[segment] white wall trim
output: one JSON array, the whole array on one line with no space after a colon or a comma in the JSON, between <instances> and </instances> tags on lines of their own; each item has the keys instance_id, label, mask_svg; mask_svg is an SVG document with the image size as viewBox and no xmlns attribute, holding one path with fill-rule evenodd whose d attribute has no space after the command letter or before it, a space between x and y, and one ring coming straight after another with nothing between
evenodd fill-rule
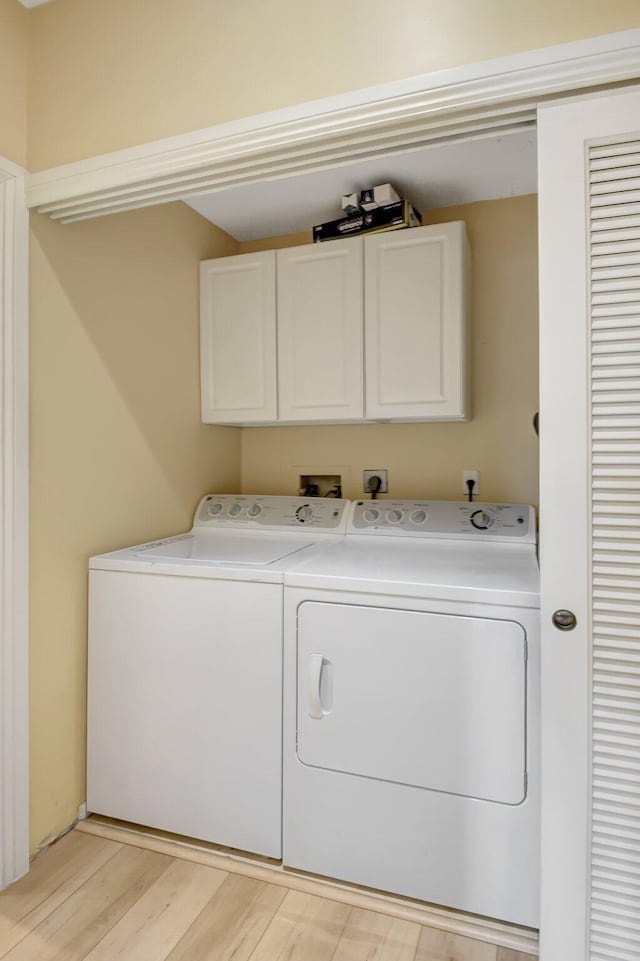
<instances>
[{"instance_id":1,"label":"white wall trim","mask_svg":"<svg viewBox=\"0 0 640 961\"><path fill-rule=\"evenodd\" d=\"M27 204L64 222L69 222L179 199L203 193L340 165L351 161L495 132L512 130L535 124L537 105L551 98L604 84L625 81L640 76L640 28L442 71L294 106L46 170L27 177Z\"/></svg>"},{"instance_id":2,"label":"white wall trim","mask_svg":"<svg viewBox=\"0 0 640 961\"><path fill-rule=\"evenodd\" d=\"M0 381L1 403L0 468L0 889L25 873L29 867L28 720L28 322L27 305L28 277L28 213L25 200L24 170L0 157Z\"/></svg>"}]
</instances>

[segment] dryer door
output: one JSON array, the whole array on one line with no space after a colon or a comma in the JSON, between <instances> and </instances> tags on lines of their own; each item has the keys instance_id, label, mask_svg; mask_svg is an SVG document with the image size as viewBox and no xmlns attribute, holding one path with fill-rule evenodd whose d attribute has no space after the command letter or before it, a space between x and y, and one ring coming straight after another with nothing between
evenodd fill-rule
<instances>
[{"instance_id":1,"label":"dryer door","mask_svg":"<svg viewBox=\"0 0 640 961\"><path fill-rule=\"evenodd\" d=\"M297 754L303 764L427 789L513 805L521 803L526 795L526 633L520 624L510 621L308 601L298 609L297 716Z\"/></svg>"}]
</instances>

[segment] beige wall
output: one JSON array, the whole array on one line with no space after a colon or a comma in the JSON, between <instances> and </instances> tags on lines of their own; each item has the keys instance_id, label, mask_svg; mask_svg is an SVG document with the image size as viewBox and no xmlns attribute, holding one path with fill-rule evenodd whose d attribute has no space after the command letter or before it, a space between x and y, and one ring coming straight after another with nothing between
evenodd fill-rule
<instances>
[{"instance_id":1,"label":"beige wall","mask_svg":"<svg viewBox=\"0 0 640 961\"><path fill-rule=\"evenodd\" d=\"M416 424L377 424L353 426L249 428L242 431L242 489L247 492L295 493L300 467L342 469L345 497L360 497L362 469L386 467L389 471L390 496L461 499L461 471L466 468L481 470L481 499L538 503L538 444L530 422L538 404L537 232L535 195L428 212L424 223L465 220L473 256L472 303L472 420L466 423ZM308 242L306 234L252 244L240 244L240 250Z\"/></svg>"},{"instance_id":2,"label":"beige wall","mask_svg":"<svg viewBox=\"0 0 640 961\"><path fill-rule=\"evenodd\" d=\"M452 66L557 43L640 26L639 0L397 0L324 0L315 3L298 0L224 0L57 0L31 11L31 62L29 118L29 163L35 170L283 106Z\"/></svg>"},{"instance_id":3,"label":"beige wall","mask_svg":"<svg viewBox=\"0 0 640 961\"><path fill-rule=\"evenodd\" d=\"M201 425L199 411L198 260L235 252L236 243L181 203L65 227L37 214L32 217L31 303L31 834L33 850L71 823L84 796L86 629L86 564L89 555L188 528L198 498L208 489L237 490L239 482L239 430Z\"/></svg>"},{"instance_id":4,"label":"beige wall","mask_svg":"<svg viewBox=\"0 0 640 961\"><path fill-rule=\"evenodd\" d=\"M28 12L17 0L0 0L0 155L23 167L26 162L27 99L27 34Z\"/></svg>"}]
</instances>

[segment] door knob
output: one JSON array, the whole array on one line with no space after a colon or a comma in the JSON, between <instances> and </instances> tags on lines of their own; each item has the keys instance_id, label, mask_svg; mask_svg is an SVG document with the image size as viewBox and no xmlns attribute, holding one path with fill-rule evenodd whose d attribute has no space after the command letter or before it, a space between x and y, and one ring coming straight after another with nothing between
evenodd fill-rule
<instances>
[{"instance_id":1,"label":"door knob","mask_svg":"<svg viewBox=\"0 0 640 961\"><path fill-rule=\"evenodd\" d=\"M557 629L564 631L568 631L574 629L577 624L577 618L573 612L565 609L558 609L552 616L552 622Z\"/></svg>"}]
</instances>

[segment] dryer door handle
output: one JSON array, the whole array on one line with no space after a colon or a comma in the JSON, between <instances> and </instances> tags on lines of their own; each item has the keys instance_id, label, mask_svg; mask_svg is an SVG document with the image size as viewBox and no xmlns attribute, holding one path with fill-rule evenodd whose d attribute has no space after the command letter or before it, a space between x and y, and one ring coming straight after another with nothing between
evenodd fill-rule
<instances>
[{"instance_id":1,"label":"dryer door handle","mask_svg":"<svg viewBox=\"0 0 640 961\"><path fill-rule=\"evenodd\" d=\"M321 699L321 683L324 658L322 654L315 653L310 655L309 662L309 714L311 718L320 719L323 717L323 711Z\"/></svg>"}]
</instances>

